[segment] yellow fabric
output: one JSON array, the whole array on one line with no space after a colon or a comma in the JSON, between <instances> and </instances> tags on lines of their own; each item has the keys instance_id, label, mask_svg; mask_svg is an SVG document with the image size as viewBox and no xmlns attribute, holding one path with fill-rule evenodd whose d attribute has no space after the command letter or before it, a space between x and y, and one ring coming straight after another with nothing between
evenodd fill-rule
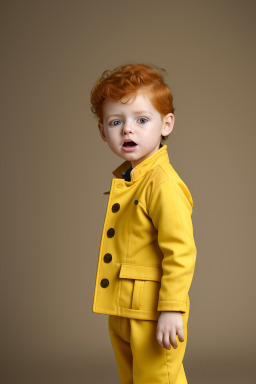
<instances>
[{"instance_id":1,"label":"yellow fabric","mask_svg":"<svg viewBox=\"0 0 256 384\"><path fill-rule=\"evenodd\" d=\"M153 321L141 320L109 315L108 321L108 325L111 342L115 354L120 383L125 384L131 383L136 384L148 384L152 383L171 384L187 384L187 380L183 364L183 360L187 343L187 334L188 314L182 314L183 322L183 329L184 341L180 342L176 334L176 340L178 345L177 349L172 348L169 350L164 348L157 342L156 333L157 322Z\"/></svg>"},{"instance_id":2,"label":"yellow fabric","mask_svg":"<svg viewBox=\"0 0 256 384\"><path fill-rule=\"evenodd\" d=\"M157 320L161 311L180 311L184 313L188 312L190 303L188 294L193 277L197 253L193 233L193 227L191 218L193 203L192 197L188 188L171 165L167 150L167 144L163 146L131 170L131 181L125 181L122 177L122 172L131 167L131 162L125 161L114 170L110 191L103 194L109 194L106 213L100 244L92 312L145 320ZM110 262L106 262L103 256L109 252L113 258ZM100 284L103 278L108 280L108 285L104 287ZM118 203L121 207L117 210L112 209L113 205ZM113 237L108 237L110 227L114 233Z\"/></svg>"}]
</instances>

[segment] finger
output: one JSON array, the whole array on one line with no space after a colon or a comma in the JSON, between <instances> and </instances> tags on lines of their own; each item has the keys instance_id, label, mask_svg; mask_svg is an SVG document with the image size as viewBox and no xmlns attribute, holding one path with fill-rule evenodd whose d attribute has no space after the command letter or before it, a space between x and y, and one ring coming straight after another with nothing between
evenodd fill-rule
<instances>
[{"instance_id":1,"label":"finger","mask_svg":"<svg viewBox=\"0 0 256 384\"><path fill-rule=\"evenodd\" d=\"M166 349L170 350L171 349L170 338L169 333L170 332L166 331L163 336L163 345Z\"/></svg>"},{"instance_id":2,"label":"finger","mask_svg":"<svg viewBox=\"0 0 256 384\"><path fill-rule=\"evenodd\" d=\"M177 333L178 335L178 337L180 342L184 342L183 329L181 328L179 328Z\"/></svg>"},{"instance_id":3,"label":"finger","mask_svg":"<svg viewBox=\"0 0 256 384\"><path fill-rule=\"evenodd\" d=\"M163 346L163 333L161 331L157 331L156 336L158 343Z\"/></svg>"},{"instance_id":4,"label":"finger","mask_svg":"<svg viewBox=\"0 0 256 384\"><path fill-rule=\"evenodd\" d=\"M176 349L178 347L176 339L176 332L175 328L174 328L170 330L170 339L171 345L174 346L172 347Z\"/></svg>"}]
</instances>

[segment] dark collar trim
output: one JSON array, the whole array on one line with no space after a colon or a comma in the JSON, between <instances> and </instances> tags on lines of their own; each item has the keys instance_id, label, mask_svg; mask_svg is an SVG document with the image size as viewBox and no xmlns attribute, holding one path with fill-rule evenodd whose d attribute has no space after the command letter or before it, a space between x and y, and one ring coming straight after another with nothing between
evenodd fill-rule
<instances>
[{"instance_id":1,"label":"dark collar trim","mask_svg":"<svg viewBox=\"0 0 256 384\"><path fill-rule=\"evenodd\" d=\"M124 172L122 172L122 175L126 182L127 181L131 181L131 175L130 177L131 170L134 168L132 167L131 167Z\"/></svg>"}]
</instances>

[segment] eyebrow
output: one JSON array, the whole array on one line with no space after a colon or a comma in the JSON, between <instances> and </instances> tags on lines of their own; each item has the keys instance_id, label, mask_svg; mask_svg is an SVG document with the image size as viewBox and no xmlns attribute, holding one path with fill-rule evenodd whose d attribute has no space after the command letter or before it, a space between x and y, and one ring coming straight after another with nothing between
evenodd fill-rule
<instances>
[{"instance_id":1,"label":"eyebrow","mask_svg":"<svg viewBox=\"0 0 256 384\"><path fill-rule=\"evenodd\" d=\"M147 114L153 116L151 115L153 114L148 111L140 110L142 111L135 111L132 113L136 115L143 114ZM120 114L116 113L118 114L113 114L106 117L108 118L116 116L122 116L122 114Z\"/></svg>"}]
</instances>

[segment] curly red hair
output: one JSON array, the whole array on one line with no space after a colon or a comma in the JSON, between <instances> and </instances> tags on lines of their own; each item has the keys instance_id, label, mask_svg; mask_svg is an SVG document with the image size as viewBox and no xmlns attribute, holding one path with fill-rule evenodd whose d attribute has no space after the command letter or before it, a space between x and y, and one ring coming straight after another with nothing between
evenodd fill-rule
<instances>
[{"instance_id":1,"label":"curly red hair","mask_svg":"<svg viewBox=\"0 0 256 384\"><path fill-rule=\"evenodd\" d=\"M98 117L99 122L103 124L103 118L102 105L105 99L111 99L115 101L120 100L123 96L134 93L140 88L148 88L149 92L148 95L152 104L162 117L169 113L174 113L173 98L171 90L165 82L161 71L165 71L164 69L144 64L129 64L117 67L112 70L105 70L97 81L95 86L91 89L91 111ZM167 136L162 136L163 141L167 139Z\"/></svg>"}]
</instances>

